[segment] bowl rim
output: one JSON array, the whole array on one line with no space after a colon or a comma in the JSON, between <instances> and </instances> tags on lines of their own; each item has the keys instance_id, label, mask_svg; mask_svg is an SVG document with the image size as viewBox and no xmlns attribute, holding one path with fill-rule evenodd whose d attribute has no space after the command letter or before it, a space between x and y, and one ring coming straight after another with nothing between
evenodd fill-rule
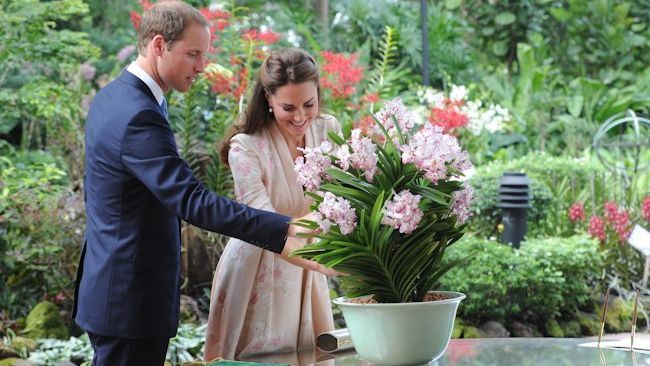
<instances>
[{"instance_id":1,"label":"bowl rim","mask_svg":"<svg viewBox=\"0 0 650 366\"><path fill-rule=\"evenodd\" d=\"M391 303L351 303L344 301L350 298L342 296L336 298L332 300L334 304L341 306L356 307L380 307L413 306L440 305L439 304L457 303L461 301L467 297L464 293L453 291L429 291L429 292L446 294L452 296L451 298L443 300L438 300L422 302Z\"/></svg>"}]
</instances>

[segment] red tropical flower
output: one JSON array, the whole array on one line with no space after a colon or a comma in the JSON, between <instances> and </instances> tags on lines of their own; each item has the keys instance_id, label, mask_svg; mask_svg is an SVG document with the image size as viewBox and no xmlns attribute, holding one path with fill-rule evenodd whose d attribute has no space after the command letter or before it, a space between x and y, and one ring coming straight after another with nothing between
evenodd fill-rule
<instances>
[{"instance_id":1,"label":"red tropical flower","mask_svg":"<svg viewBox=\"0 0 650 366\"><path fill-rule=\"evenodd\" d=\"M259 35L259 40L268 45L275 43L279 41L281 37L280 34L271 31L267 31L265 32L261 32Z\"/></svg>"},{"instance_id":2,"label":"red tropical flower","mask_svg":"<svg viewBox=\"0 0 650 366\"><path fill-rule=\"evenodd\" d=\"M356 64L357 55L353 54L346 56L340 53L335 53L328 51L323 51L321 54L325 61L321 68L322 72L321 83L322 88L331 90L333 98L343 99L347 98L356 92L356 86L361 80L363 76L363 68Z\"/></svg>"},{"instance_id":3,"label":"red tropical flower","mask_svg":"<svg viewBox=\"0 0 650 366\"><path fill-rule=\"evenodd\" d=\"M208 79L212 81L211 91L220 94L227 94L231 92L231 79L227 78L224 74L215 74Z\"/></svg>"},{"instance_id":4,"label":"red tropical flower","mask_svg":"<svg viewBox=\"0 0 650 366\"><path fill-rule=\"evenodd\" d=\"M649 223L650 223L650 196L647 196L643 201L641 209L643 218Z\"/></svg>"},{"instance_id":5,"label":"red tropical flower","mask_svg":"<svg viewBox=\"0 0 650 366\"><path fill-rule=\"evenodd\" d=\"M363 135L370 136L373 134L373 130L375 123L374 119L369 115L367 114L362 117L362 118L355 122L354 123L354 128L357 128L361 130Z\"/></svg>"},{"instance_id":6,"label":"red tropical flower","mask_svg":"<svg viewBox=\"0 0 650 366\"><path fill-rule=\"evenodd\" d=\"M621 209L616 215L612 223L614 230L618 236L620 243L624 243L627 239L631 231L631 225L629 221L629 213Z\"/></svg>"},{"instance_id":7,"label":"red tropical flower","mask_svg":"<svg viewBox=\"0 0 650 366\"><path fill-rule=\"evenodd\" d=\"M609 202L605 202L603 206L605 219L608 223L614 222L618 214L618 207L616 203L612 201L607 201Z\"/></svg>"},{"instance_id":8,"label":"red tropical flower","mask_svg":"<svg viewBox=\"0 0 650 366\"><path fill-rule=\"evenodd\" d=\"M217 30L222 31L229 25L230 25L230 22L224 19L218 19L215 25Z\"/></svg>"},{"instance_id":9,"label":"red tropical flower","mask_svg":"<svg viewBox=\"0 0 650 366\"><path fill-rule=\"evenodd\" d=\"M605 230L605 224L602 218L598 216L592 216L590 219L588 232L593 238L597 238L601 243L605 242L607 238Z\"/></svg>"},{"instance_id":10,"label":"red tropical flower","mask_svg":"<svg viewBox=\"0 0 650 366\"><path fill-rule=\"evenodd\" d=\"M450 103L444 108L433 108L430 115L428 119L432 124L442 127L445 132L447 133L451 132L456 129L466 126L469 122L469 118L463 113L452 103Z\"/></svg>"},{"instance_id":11,"label":"red tropical flower","mask_svg":"<svg viewBox=\"0 0 650 366\"><path fill-rule=\"evenodd\" d=\"M141 19L141 14L135 11L131 11L130 14L130 19L132 23L134 28L137 30L139 30Z\"/></svg>"},{"instance_id":12,"label":"red tropical flower","mask_svg":"<svg viewBox=\"0 0 650 366\"><path fill-rule=\"evenodd\" d=\"M249 70L243 67L235 77L237 78L236 81L237 88L233 91L233 94L236 100L239 100L240 98L244 93L245 92L248 85L248 78L247 78Z\"/></svg>"},{"instance_id":13,"label":"red tropical flower","mask_svg":"<svg viewBox=\"0 0 650 366\"><path fill-rule=\"evenodd\" d=\"M247 75L248 77L248 70L243 67L238 68L239 64L234 64L236 71L234 72L228 70L220 69L220 66L215 67L209 66L204 74L208 80L212 82L211 91L222 95L231 98L238 100L245 91L248 85Z\"/></svg>"},{"instance_id":14,"label":"red tropical flower","mask_svg":"<svg viewBox=\"0 0 650 366\"><path fill-rule=\"evenodd\" d=\"M211 43L215 41L218 37L217 33L222 31L230 24L228 20L226 20L230 18L230 13L226 11L218 10L211 10L205 7L200 9L200 11L210 24ZM210 48L210 52L215 52L213 47L211 44Z\"/></svg>"},{"instance_id":15,"label":"red tropical flower","mask_svg":"<svg viewBox=\"0 0 650 366\"><path fill-rule=\"evenodd\" d=\"M204 7L200 9L199 10L206 19L211 22L217 19L229 19L230 17L230 13L226 11L220 10L211 10L208 8Z\"/></svg>"},{"instance_id":16,"label":"red tropical flower","mask_svg":"<svg viewBox=\"0 0 650 366\"><path fill-rule=\"evenodd\" d=\"M130 14L130 19L133 25L136 30L139 30L140 25L142 16L141 14L135 11L131 11ZM143 11L144 12L150 9L155 4L147 0L141 0L138 2L141 6Z\"/></svg>"},{"instance_id":17,"label":"red tropical flower","mask_svg":"<svg viewBox=\"0 0 650 366\"><path fill-rule=\"evenodd\" d=\"M281 37L280 34L276 33L272 31L265 31L261 32L256 29L250 29L243 33L243 38L251 42L255 42L256 41L261 42L267 45L270 45L279 41Z\"/></svg>"},{"instance_id":18,"label":"red tropical flower","mask_svg":"<svg viewBox=\"0 0 650 366\"><path fill-rule=\"evenodd\" d=\"M570 220L571 221L575 223L576 222L581 221L585 219L584 204L581 202L574 202L576 203L572 204L568 211L568 216Z\"/></svg>"},{"instance_id":19,"label":"red tropical flower","mask_svg":"<svg viewBox=\"0 0 650 366\"><path fill-rule=\"evenodd\" d=\"M378 103L380 100L378 93L374 92L375 93L371 93L364 95L361 99L361 101L365 103Z\"/></svg>"}]
</instances>

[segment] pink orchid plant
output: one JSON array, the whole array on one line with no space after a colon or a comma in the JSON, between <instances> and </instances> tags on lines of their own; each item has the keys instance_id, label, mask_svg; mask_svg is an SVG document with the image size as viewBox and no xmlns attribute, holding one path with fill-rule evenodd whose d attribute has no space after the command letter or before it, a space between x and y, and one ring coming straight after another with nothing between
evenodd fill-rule
<instances>
[{"instance_id":1,"label":"pink orchid plant","mask_svg":"<svg viewBox=\"0 0 650 366\"><path fill-rule=\"evenodd\" d=\"M294 253L348 274L342 277L342 287L348 297L373 295L378 302L422 302L429 290L435 289L440 277L458 263L442 261L445 249L464 234L473 189L462 180L463 172L472 168L467 152L462 150L456 138L444 132L441 127L427 124L418 129L415 117L397 97L385 105L373 118L376 126L368 136L358 129L353 130L349 140L333 133L319 147L304 149L304 156L297 159L295 166L299 183L303 185L314 201L311 208L316 217L315 221L303 220L302 225L319 230L315 242Z\"/></svg>"}]
</instances>

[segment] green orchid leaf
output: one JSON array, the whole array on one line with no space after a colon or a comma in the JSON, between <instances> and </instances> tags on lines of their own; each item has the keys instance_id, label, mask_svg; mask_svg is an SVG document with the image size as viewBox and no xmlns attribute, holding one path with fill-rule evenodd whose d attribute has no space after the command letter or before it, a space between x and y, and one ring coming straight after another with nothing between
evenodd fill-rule
<instances>
[{"instance_id":1,"label":"green orchid leaf","mask_svg":"<svg viewBox=\"0 0 650 366\"><path fill-rule=\"evenodd\" d=\"M449 194L444 193L432 188L421 186L412 186L408 188L414 193L418 194L427 198L441 205L448 206L451 198Z\"/></svg>"},{"instance_id":2,"label":"green orchid leaf","mask_svg":"<svg viewBox=\"0 0 650 366\"><path fill-rule=\"evenodd\" d=\"M372 196L366 193L350 188L332 184L325 184L321 186L321 190L332 193L337 196L344 197L349 200L355 200L361 206L373 207L374 201Z\"/></svg>"},{"instance_id":3,"label":"green orchid leaf","mask_svg":"<svg viewBox=\"0 0 650 366\"><path fill-rule=\"evenodd\" d=\"M337 145L340 146L344 145L346 142L344 138L343 138L335 132L329 132L328 134L328 138Z\"/></svg>"},{"instance_id":4,"label":"green orchid leaf","mask_svg":"<svg viewBox=\"0 0 650 366\"><path fill-rule=\"evenodd\" d=\"M370 229L371 238L370 243L376 243L375 238L376 238L376 234L379 229L380 222L383 216L382 209L384 205L384 192L381 192L377 198L374 205L370 218L370 225L369 229Z\"/></svg>"}]
</instances>

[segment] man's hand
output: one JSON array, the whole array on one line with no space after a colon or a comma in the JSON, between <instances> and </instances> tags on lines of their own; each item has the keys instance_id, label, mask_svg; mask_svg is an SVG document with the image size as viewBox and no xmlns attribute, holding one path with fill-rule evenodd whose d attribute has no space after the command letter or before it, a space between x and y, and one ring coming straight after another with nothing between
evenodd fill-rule
<instances>
[{"instance_id":1,"label":"man's hand","mask_svg":"<svg viewBox=\"0 0 650 366\"><path fill-rule=\"evenodd\" d=\"M342 274L330 268L328 268L318 263L304 258L298 257L293 257L289 255L295 250L304 247L304 241L293 238L288 238L282 251L281 256L284 260L294 265L301 267L305 269L319 272L324 274L328 276L337 276Z\"/></svg>"},{"instance_id":2,"label":"man's hand","mask_svg":"<svg viewBox=\"0 0 650 366\"><path fill-rule=\"evenodd\" d=\"M287 235L289 237L298 237L298 234L314 234L319 232L319 229L314 230L300 226L295 224L295 222L305 219L307 220L316 221L316 216L314 213L310 213L304 216L294 219L289 225Z\"/></svg>"}]
</instances>

